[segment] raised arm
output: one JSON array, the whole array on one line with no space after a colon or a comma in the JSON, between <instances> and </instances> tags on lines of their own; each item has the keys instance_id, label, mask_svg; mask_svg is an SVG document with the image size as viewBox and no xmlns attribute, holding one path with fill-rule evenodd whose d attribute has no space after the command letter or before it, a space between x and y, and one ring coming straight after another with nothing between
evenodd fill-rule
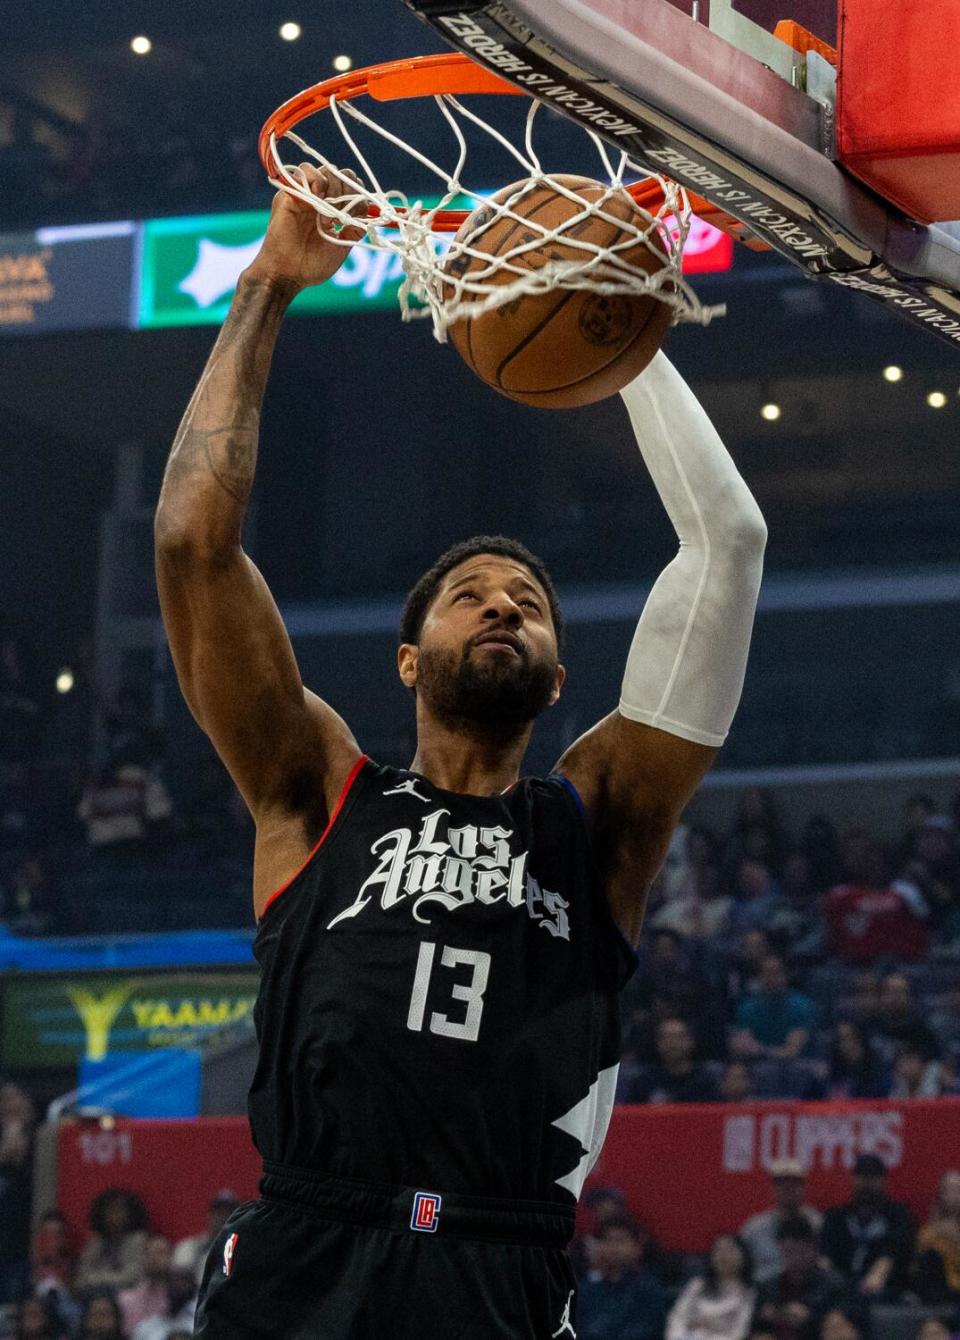
<instances>
[{"instance_id":1,"label":"raised arm","mask_svg":"<svg viewBox=\"0 0 960 1340\"><path fill-rule=\"evenodd\" d=\"M323 822L324 813L359 752L346 726L332 709L304 689L287 633L263 577L241 547L241 532L254 479L262 401L279 327L290 301L302 287L329 279L348 252L319 233L316 212L302 202L278 192L263 247L240 281L229 313L181 423L167 465L155 521L156 570L163 617L180 685L191 711L228 768L258 824L273 815L303 815L308 832ZM317 195L336 191L336 177L304 168Z\"/></svg>"},{"instance_id":2,"label":"raised arm","mask_svg":"<svg viewBox=\"0 0 960 1340\"><path fill-rule=\"evenodd\" d=\"M577 785L595 827L595 850L600 860L614 917L631 940L639 934L647 891L661 864L675 824L723 742L739 702L761 578L766 529L760 510L696 397L661 352L642 375L622 392L643 459L679 537L679 552L657 580L646 603L627 660L620 706L569 749L557 767Z\"/></svg>"}]
</instances>

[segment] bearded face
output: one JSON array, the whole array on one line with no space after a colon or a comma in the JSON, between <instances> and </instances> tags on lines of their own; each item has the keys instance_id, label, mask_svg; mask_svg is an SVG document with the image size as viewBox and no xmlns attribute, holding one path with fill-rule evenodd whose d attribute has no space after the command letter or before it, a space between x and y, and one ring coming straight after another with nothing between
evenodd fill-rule
<instances>
[{"instance_id":1,"label":"bearded face","mask_svg":"<svg viewBox=\"0 0 960 1340\"><path fill-rule=\"evenodd\" d=\"M401 676L431 716L451 730L514 734L528 725L557 699L563 680L549 600L533 574L521 562L492 555L477 555L450 571L426 612L418 644L400 646L399 659Z\"/></svg>"},{"instance_id":2,"label":"bearded face","mask_svg":"<svg viewBox=\"0 0 960 1340\"><path fill-rule=\"evenodd\" d=\"M556 657L535 659L525 647L514 653L491 643L472 644L468 642L459 654L452 649L421 647L418 662L417 690L434 715L448 726L513 727L531 722L549 706L553 698L557 665Z\"/></svg>"}]
</instances>

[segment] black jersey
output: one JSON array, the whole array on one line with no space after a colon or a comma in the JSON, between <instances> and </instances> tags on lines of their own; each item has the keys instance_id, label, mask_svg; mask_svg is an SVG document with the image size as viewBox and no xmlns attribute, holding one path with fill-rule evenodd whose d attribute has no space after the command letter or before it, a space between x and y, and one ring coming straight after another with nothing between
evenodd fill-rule
<instances>
[{"instance_id":1,"label":"black jersey","mask_svg":"<svg viewBox=\"0 0 960 1340\"><path fill-rule=\"evenodd\" d=\"M500 796L480 797L440 790L420 775L358 760L324 836L293 880L268 903L253 946L263 974L255 1014L261 1053L248 1104L255 1143L268 1164L385 1185L403 1184L477 1195L573 1205L603 1141L612 1107L620 1051L619 992L636 965L636 956L614 923L591 867L588 837L576 790L561 776L522 780Z\"/></svg>"}]
</instances>

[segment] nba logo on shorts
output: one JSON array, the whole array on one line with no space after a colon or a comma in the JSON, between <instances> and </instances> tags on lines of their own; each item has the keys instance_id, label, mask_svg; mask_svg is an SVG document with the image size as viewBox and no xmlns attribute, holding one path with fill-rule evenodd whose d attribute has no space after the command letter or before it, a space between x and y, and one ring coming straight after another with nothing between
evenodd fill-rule
<instances>
[{"instance_id":1,"label":"nba logo on shorts","mask_svg":"<svg viewBox=\"0 0 960 1340\"><path fill-rule=\"evenodd\" d=\"M232 1271L234 1251L238 1240L238 1234L233 1232L227 1240L224 1246L222 1271L225 1276L229 1277Z\"/></svg>"},{"instance_id":2,"label":"nba logo on shorts","mask_svg":"<svg viewBox=\"0 0 960 1340\"><path fill-rule=\"evenodd\" d=\"M410 1225L413 1230L424 1232L437 1232L439 1212L441 1204L441 1196L435 1193L417 1192L414 1199Z\"/></svg>"}]
</instances>

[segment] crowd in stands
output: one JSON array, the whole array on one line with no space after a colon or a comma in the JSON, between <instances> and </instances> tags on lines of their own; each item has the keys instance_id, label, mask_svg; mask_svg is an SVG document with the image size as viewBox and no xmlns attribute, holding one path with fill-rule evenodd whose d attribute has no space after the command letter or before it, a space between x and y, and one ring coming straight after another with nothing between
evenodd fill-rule
<instances>
[{"instance_id":1,"label":"crowd in stands","mask_svg":"<svg viewBox=\"0 0 960 1340\"><path fill-rule=\"evenodd\" d=\"M67 757L50 758L49 739L56 734L57 695L45 691L30 644L0 621L0 929L23 937L245 925L249 917L249 868L253 833L245 808L220 765L211 757L206 774L191 778L192 803L178 803L166 781L164 736L151 725L147 694L140 686L123 685L98 714L97 737L90 749ZM129 890L134 879L141 897L130 899Z\"/></svg>"},{"instance_id":2,"label":"crowd in stands","mask_svg":"<svg viewBox=\"0 0 960 1340\"><path fill-rule=\"evenodd\" d=\"M908 1208L888 1195L886 1165L874 1154L859 1154L852 1168L848 1202L818 1209L806 1203L804 1167L786 1158L771 1165L771 1205L715 1239L707 1258L666 1253L630 1212L624 1194L615 1187L595 1187L586 1197L593 1220L589 1231L574 1242L572 1256L580 1280L576 1331L580 1340L866 1340L882 1336L904 1340L947 1340L960 1326L960 1171L946 1170L927 1221L919 1230Z\"/></svg>"},{"instance_id":3,"label":"crowd in stands","mask_svg":"<svg viewBox=\"0 0 960 1340\"><path fill-rule=\"evenodd\" d=\"M587 1228L571 1245L570 1254L579 1288L575 1331L580 1340L946 1340L960 1328L960 1170L945 1170L925 1223L918 1227L908 1207L889 1195L885 1163L874 1154L859 1154L851 1169L849 1197L844 1203L815 1207L807 1202L805 1167L791 1158L770 1165L770 1202L740 1224L731 1224L704 1254L665 1251L657 1242L656 1229L638 1222L619 1188L599 1185L586 1194ZM137 1194L117 1186L101 1192L89 1206L87 1232L78 1242L57 1208L44 1213L25 1240L30 1245L16 1261L0 1236L0 1260L6 1272L5 1306L0 1306L0 1340L182 1340L190 1334L206 1257L240 1200L230 1188L220 1189L210 1199L206 1223L195 1234L173 1242L151 1228L148 1208ZM695 1230L697 1207L691 1203L691 1228Z\"/></svg>"},{"instance_id":4,"label":"crowd in stands","mask_svg":"<svg viewBox=\"0 0 960 1340\"><path fill-rule=\"evenodd\" d=\"M146 1205L137 1194L117 1186L100 1193L90 1205L85 1243L74 1242L67 1219L55 1208L42 1215L34 1231L23 1239L30 1246L15 1259L7 1255L8 1284L0 1305L0 1340L184 1340L192 1335L197 1294L208 1250L240 1199L229 1187L217 1191L210 1201L206 1223L198 1233L175 1242L152 1230Z\"/></svg>"},{"instance_id":5,"label":"crowd in stands","mask_svg":"<svg viewBox=\"0 0 960 1340\"><path fill-rule=\"evenodd\" d=\"M799 834L790 834L767 792L749 789L741 796L736 823L726 836L698 826L681 826L651 895L639 968L624 993L624 1054L617 1097L621 1102L696 1102L752 1098L930 1097L957 1092L960 1047L960 794L949 813L940 812L930 796L918 792L906 805L903 831L886 844L862 828L844 828L825 815L811 818Z\"/></svg>"}]
</instances>

